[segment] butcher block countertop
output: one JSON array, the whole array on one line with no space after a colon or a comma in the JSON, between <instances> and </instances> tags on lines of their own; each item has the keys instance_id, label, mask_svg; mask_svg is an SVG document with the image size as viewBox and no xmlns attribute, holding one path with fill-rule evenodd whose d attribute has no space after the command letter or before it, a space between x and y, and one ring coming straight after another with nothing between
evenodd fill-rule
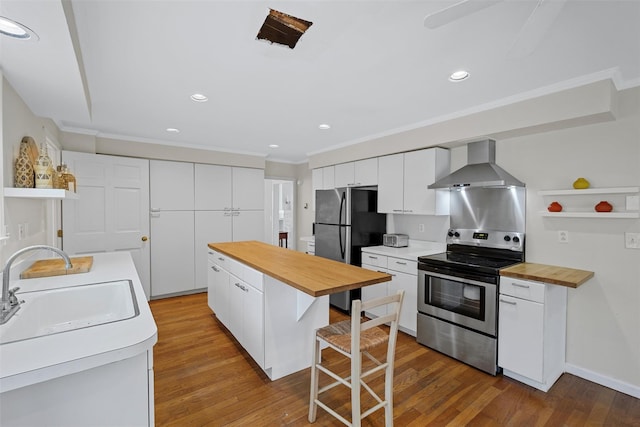
<instances>
[{"instance_id":1,"label":"butcher block countertop","mask_svg":"<svg viewBox=\"0 0 640 427\"><path fill-rule=\"evenodd\" d=\"M318 297L392 280L389 274L373 271L296 251L283 248L256 241L243 241L239 242L209 243L208 247L223 254L312 296Z\"/></svg>"},{"instance_id":2,"label":"butcher block countertop","mask_svg":"<svg viewBox=\"0 0 640 427\"><path fill-rule=\"evenodd\" d=\"M500 275L508 277L537 281L574 288L576 288L594 276L594 272L563 267L542 264L530 263L523 263L508 267L500 270Z\"/></svg>"}]
</instances>

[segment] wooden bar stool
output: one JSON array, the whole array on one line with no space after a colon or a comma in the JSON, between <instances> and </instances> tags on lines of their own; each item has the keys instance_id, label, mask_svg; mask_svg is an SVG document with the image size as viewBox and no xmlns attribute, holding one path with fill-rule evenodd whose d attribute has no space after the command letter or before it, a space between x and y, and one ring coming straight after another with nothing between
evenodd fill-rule
<instances>
[{"instance_id":1,"label":"wooden bar stool","mask_svg":"<svg viewBox=\"0 0 640 427\"><path fill-rule=\"evenodd\" d=\"M403 290L394 295L380 298L362 303L359 299L352 302L352 318L317 329L311 369L311 382L309 420L312 424L316 419L317 405L348 426L361 427L361 420L382 407L385 409L385 427L393 427L393 380L395 349L397 338L399 316L404 294ZM318 399L320 394L341 384L351 388L351 398L352 414L350 422ZM321 341L339 353L351 359L351 375L344 379L321 364ZM379 397L363 379L370 375L384 370L385 375L384 400ZM371 320L361 321L361 311L384 305L395 305L387 310L389 314ZM361 412L360 395L361 387L365 389L378 403L363 413ZM382 363L370 354L368 350L387 343L386 360ZM318 383L320 370L336 380L318 391ZM374 363L374 367L362 373L362 358L363 354ZM379 326L386 323L390 323L388 331Z\"/></svg>"},{"instance_id":2,"label":"wooden bar stool","mask_svg":"<svg viewBox=\"0 0 640 427\"><path fill-rule=\"evenodd\" d=\"M279 246L282 247L283 247L283 242L285 248L288 248L288 232L279 232Z\"/></svg>"}]
</instances>

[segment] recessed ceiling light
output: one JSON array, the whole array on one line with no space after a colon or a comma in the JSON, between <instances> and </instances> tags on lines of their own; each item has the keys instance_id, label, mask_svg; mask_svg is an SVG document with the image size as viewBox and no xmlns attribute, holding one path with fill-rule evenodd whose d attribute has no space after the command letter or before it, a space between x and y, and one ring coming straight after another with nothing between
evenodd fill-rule
<instances>
[{"instance_id":1,"label":"recessed ceiling light","mask_svg":"<svg viewBox=\"0 0 640 427\"><path fill-rule=\"evenodd\" d=\"M320 124L319 127L319 129L323 130L327 130L331 128L332 127L328 124Z\"/></svg>"},{"instance_id":2,"label":"recessed ceiling light","mask_svg":"<svg viewBox=\"0 0 640 427\"><path fill-rule=\"evenodd\" d=\"M270 143L269 148L274 148L272 149L279 148L279 145L275 144L271 144Z\"/></svg>"},{"instance_id":3,"label":"recessed ceiling light","mask_svg":"<svg viewBox=\"0 0 640 427\"><path fill-rule=\"evenodd\" d=\"M208 97L204 95L199 93L196 93L190 96L191 99L196 102L204 102L208 101Z\"/></svg>"},{"instance_id":4,"label":"recessed ceiling light","mask_svg":"<svg viewBox=\"0 0 640 427\"><path fill-rule=\"evenodd\" d=\"M166 131L172 133L179 133L180 131L179 129L175 128L167 128Z\"/></svg>"},{"instance_id":5,"label":"recessed ceiling light","mask_svg":"<svg viewBox=\"0 0 640 427\"><path fill-rule=\"evenodd\" d=\"M461 70L460 70L451 74L449 78L450 81L455 82L461 81L467 79L470 75L467 71Z\"/></svg>"},{"instance_id":6,"label":"recessed ceiling light","mask_svg":"<svg viewBox=\"0 0 640 427\"><path fill-rule=\"evenodd\" d=\"M35 41L39 40L39 36L32 30L22 24L5 17L0 17L0 33L9 37L14 38L21 40L31 40Z\"/></svg>"}]
</instances>

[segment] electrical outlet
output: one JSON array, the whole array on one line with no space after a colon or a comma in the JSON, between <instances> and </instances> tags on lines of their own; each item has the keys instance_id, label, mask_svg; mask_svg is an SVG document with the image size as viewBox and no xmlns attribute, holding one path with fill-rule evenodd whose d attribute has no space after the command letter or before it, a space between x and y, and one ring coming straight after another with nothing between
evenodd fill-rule
<instances>
[{"instance_id":1,"label":"electrical outlet","mask_svg":"<svg viewBox=\"0 0 640 427\"><path fill-rule=\"evenodd\" d=\"M419 224L419 232L423 232L425 231L425 227L424 224Z\"/></svg>"},{"instance_id":2,"label":"electrical outlet","mask_svg":"<svg viewBox=\"0 0 640 427\"><path fill-rule=\"evenodd\" d=\"M561 243L568 243L569 241L569 235L568 231L558 231L558 242Z\"/></svg>"},{"instance_id":3,"label":"electrical outlet","mask_svg":"<svg viewBox=\"0 0 640 427\"><path fill-rule=\"evenodd\" d=\"M18 240L23 240L26 236L26 228L25 224L18 224Z\"/></svg>"},{"instance_id":4,"label":"electrical outlet","mask_svg":"<svg viewBox=\"0 0 640 427\"><path fill-rule=\"evenodd\" d=\"M640 249L640 233L636 233L628 232L626 233L625 234L625 248L634 249Z\"/></svg>"}]
</instances>

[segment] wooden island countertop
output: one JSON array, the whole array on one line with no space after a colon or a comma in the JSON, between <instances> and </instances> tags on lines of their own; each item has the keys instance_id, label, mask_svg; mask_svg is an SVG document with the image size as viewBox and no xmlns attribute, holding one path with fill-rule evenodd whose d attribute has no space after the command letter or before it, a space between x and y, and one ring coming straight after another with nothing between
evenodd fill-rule
<instances>
[{"instance_id":1,"label":"wooden island countertop","mask_svg":"<svg viewBox=\"0 0 640 427\"><path fill-rule=\"evenodd\" d=\"M576 288L594 276L594 272L557 266L533 263L525 262L509 267L500 270L500 275L503 276L537 281L574 288Z\"/></svg>"},{"instance_id":2,"label":"wooden island countertop","mask_svg":"<svg viewBox=\"0 0 640 427\"><path fill-rule=\"evenodd\" d=\"M317 297L354 289L391 280L391 275L358 267L288 249L283 248L256 241L242 241L238 242L209 243L208 247L226 255L246 265L287 284L313 297Z\"/></svg>"}]
</instances>

